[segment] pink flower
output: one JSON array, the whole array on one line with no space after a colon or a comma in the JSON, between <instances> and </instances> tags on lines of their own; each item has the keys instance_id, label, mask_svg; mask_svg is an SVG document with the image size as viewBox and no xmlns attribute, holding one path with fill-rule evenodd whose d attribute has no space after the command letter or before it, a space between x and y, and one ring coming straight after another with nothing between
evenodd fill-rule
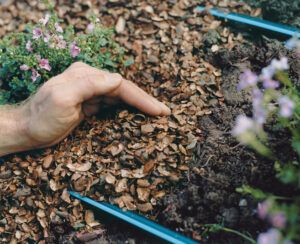
<instances>
[{"instance_id":1,"label":"pink flower","mask_svg":"<svg viewBox=\"0 0 300 244\"><path fill-rule=\"evenodd\" d=\"M39 28L34 28L33 31L33 39L40 39L38 38L42 37L42 30Z\"/></svg>"},{"instance_id":2,"label":"pink flower","mask_svg":"<svg viewBox=\"0 0 300 244\"><path fill-rule=\"evenodd\" d=\"M65 40L64 41L63 36L59 35L61 36L58 36L57 42L57 46L55 46L59 49L63 49L66 48L67 44Z\"/></svg>"},{"instance_id":3,"label":"pink flower","mask_svg":"<svg viewBox=\"0 0 300 244\"><path fill-rule=\"evenodd\" d=\"M278 101L280 110L279 111L280 116L287 118L292 116L294 110L295 104L290 98L286 96L283 96L278 99Z\"/></svg>"},{"instance_id":4,"label":"pink flower","mask_svg":"<svg viewBox=\"0 0 300 244\"><path fill-rule=\"evenodd\" d=\"M51 71L51 67L49 63L48 59L41 59L40 58L39 63L40 68L44 69L48 71Z\"/></svg>"},{"instance_id":5,"label":"pink flower","mask_svg":"<svg viewBox=\"0 0 300 244\"><path fill-rule=\"evenodd\" d=\"M89 33L93 32L93 31L95 27L96 26L92 23L90 23L89 25L88 23L87 30Z\"/></svg>"},{"instance_id":6,"label":"pink flower","mask_svg":"<svg viewBox=\"0 0 300 244\"><path fill-rule=\"evenodd\" d=\"M276 229L269 229L267 232L259 234L257 242L257 244L280 244L281 242L281 236L280 232Z\"/></svg>"},{"instance_id":7,"label":"pink flower","mask_svg":"<svg viewBox=\"0 0 300 244\"><path fill-rule=\"evenodd\" d=\"M260 219L265 219L267 216L271 207L272 207L272 203L269 201L267 200L261 203L258 203L257 212Z\"/></svg>"},{"instance_id":8,"label":"pink flower","mask_svg":"<svg viewBox=\"0 0 300 244\"><path fill-rule=\"evenodd\" d=\"M66 48L67 44L65 40L64 40L62 35L54 35L53 38L53 42L48 46L51 48L62 49Z\"/></svg>"},{"instance_id":9,"label":"pink flower","mask_svg":"<svg viewBox=\"0 0 300 244\"><path fill-rule=\"evenodd\" d=\"M20 66L20 70L25 71L29 70L29 66L28 66L25 64L24 64Z\"/></svg>"},{"instance_id":10,"label":"pink flower","mask_svg":"<svg viewBox=\"0 0 300 244\"><path fill-rule=\"evenodd\" d=\"M51 37L47 32L44 36L44 42L47 43L48 43Z\"/></svg>"},{"instance_id":11,"label":"pink flower","mask_svg":"<svg viewBox=\"0 0 300 244\"><path fill-rule=\"evenodd\" d=\"M74 58L78 56L81 50L77 45L76 47L76 43L72 43L70 47L70 52L72 57Z\"/></svg>"},{"instance_id":12,"label":"pink flower","mask_svg":"<svg viewBox=\"0 0 300 244\"><path fill-rule=\"evenodd\" d=\"M40 78L40 74L34 69L30 70L32 71L32 75L31 78L34 83L36 81L39 76Z\"/></svg>"},{"instance_id":13,"label":"pink flower","mask_svg":"<svg viewBox=\"0 0 300 244\"><path fill-rule=\"evenodd\" d=\"M30 52L34 51L33 50L32 46L32 42L29 40L28 42L27 40L26 46L26 50Z\"/></svg>"},{"instance_id":14,"label":"pink flower","mask_svg":"<svg viewBox=\"0 0 300 244\"><path fill-rule=\"evenodd\" d=\"M61 26L57 23L54 24L56 25L54 25L57 32L62 33L63 33L63 30Z\"/></svg>"},{"instance_id":15,"label":"pink flower","mask_svg":"<svg viewBox=\"0 0 300 244\"><path fill-rule=\"evenodd\" d=\"M249 87L254 86L256 85L258 80L258 76L254 73L249 70L245 70L244 73L241 74L240 79L240 83L238 85L238 89L239 91Z\"/></svg>"},{"instance_id":16,"label":"pink flower","mask_svg":"<svg viewBox=\"0 0 300 244\"><path fill-rule=\"evenodd\" d=\"M286 217L284 213L282 212L278 212L276 213L271 215L270 217L270 221L273 226L277 228L284 228L286 224Z\"/></svg>"},{"instance_id":17,"label":"pink flower","mask_svg":"<svg viewBox=\"0 0 300 244\"><path fill-rule=\"evenodd\" d=\"M43 26L46 26L50 18L50 14L46 14L44 18L40 19L39 22L42 23Z\"/></svg>"}]
</instances>

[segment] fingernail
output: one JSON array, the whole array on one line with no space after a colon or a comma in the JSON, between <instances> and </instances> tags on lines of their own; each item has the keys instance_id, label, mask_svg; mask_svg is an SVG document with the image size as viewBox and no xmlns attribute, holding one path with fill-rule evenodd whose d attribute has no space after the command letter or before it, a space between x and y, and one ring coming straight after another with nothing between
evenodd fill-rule
<instances>
[{"instance_id":1,"label":"fingernail","mask_svg":"<svg viewBox=\"0 0 300 244\"><path fill-rule=\"evenodd\" d=\"M171 109L163 103L161 102L159 102L162 109L162 114L165 115L170 115L171 113Z\"/></svg>"}]
</instances>

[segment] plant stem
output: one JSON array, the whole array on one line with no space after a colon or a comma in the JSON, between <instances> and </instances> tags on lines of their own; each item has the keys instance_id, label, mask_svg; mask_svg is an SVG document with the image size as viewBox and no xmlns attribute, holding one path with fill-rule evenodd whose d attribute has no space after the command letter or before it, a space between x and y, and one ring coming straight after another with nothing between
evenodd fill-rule
<instances>
[{"instance_id":1,"label":"plant stem","mask_svg":"<svg viewBox=\"0 0 300 244\"><path fill-rule=\"evenodd\" d=\"M235 234L243 238L248 241L252 244L256 244L257 242L252 238L238 231L228 228L225 227L219 224L207 224L203 226L212 228L211 230L207 230L213 232L222 230L223 231L230 233L231 233Z\"/></svg>"},{"instance_id":2,"label":"plant stem","mask_svg":"<svg viewBox=\"0 0 300 244\"><path fill-rule=\"evenodd\" d=\"M256 244L256 241L255 240L240 232L229 228L223 227L222 228L223 231L235 234L249 241L250 243L255 244Z\"/></svg>"}]
</instances>

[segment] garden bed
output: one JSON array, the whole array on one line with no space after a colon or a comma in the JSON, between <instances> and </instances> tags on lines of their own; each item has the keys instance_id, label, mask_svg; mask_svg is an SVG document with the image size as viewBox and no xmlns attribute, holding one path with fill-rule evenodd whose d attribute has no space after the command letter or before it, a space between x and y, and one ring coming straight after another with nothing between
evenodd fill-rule
<instances>
[{"instance_id":1,"label":"garden bed","mask_svg":"<svg viewBox=\"0 0 300 244\"><path fill-rule=\"evenodd\" d=\"M238 194L235 189L243 184L255 186L267 191L281 193L281 186L274 177L273 162L262 158L252 151L239 144L230 134L237 114L251 114L250 95L236 91L240 73L245 68L257 70L270 62L272 58L288 54L279 42L260 38L256 44L243 40L242 36L208 15L195 14L193 10L200 2L195 0L175 1L131 1L125 4L119 0L78 2L72 6L62 1L57 10L60 16L82 31L88 23L85 15L95 12L105 26L116 26L116 40L126 48L129 66L121 69L122 74L162 101L169 105L174 114L168 118L153 118L147 117L125 106L108 111L108 115L89 119L58 145L53 148L6 157L0 166L0 226L9 225L0 238L20 240L46 240L50 243L57 243L85 231L93 232L100 242L154 242L142 234L133 231L124 224L109 223L104 225L100 218L94 221L93 214L66 194L66 189L72 189L97 200L108 201L123 208L137 211L165 226L201 242L216 243L244 243L235 235L223 233L203 235L208 228L203 225L217 223L255 236L267 227L256 216L257 203L251 197ZM1 36L18 26L22 30L24 26L18 24L29 20L38 21L45 9L34 1L12 3L3 8ZM218 5L236 11L257 16L261 12L244 4L235 2L219 1ZM285 148L284 132L276 131L283 140L273 142L273 148L281 148L283 160L289 154L290 148ZM296 81L300 76L299 64L291 55L291 74ZM79 171L71 168L75 165L81 167ZM282 192L287 196L291 192Z\"/></svg>"}]
</instances>

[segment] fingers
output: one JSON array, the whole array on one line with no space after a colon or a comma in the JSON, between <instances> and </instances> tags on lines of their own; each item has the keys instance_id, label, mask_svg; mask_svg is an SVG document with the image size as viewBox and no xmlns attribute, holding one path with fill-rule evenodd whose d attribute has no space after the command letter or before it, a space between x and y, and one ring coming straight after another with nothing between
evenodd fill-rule
<instances>
[{"instance_id":1,"label":"fingers","mask_svg":"<svg viewBox=\"0 0 300 244\"><path fill-rule=\"evenodd\" d=\"M120 99L132 106L148 114L153 116L164 115L170 115L170 109L165 105L154 98L138 87L130 81L123 79L121 85L118 87L117 92Z\"/></svg>"},{"instance_id":2,"label":"fingers","mask_svg":"<svg viewBox=\"0 0 300 244\"><path fill-rule=\"evenodd\" d=\"M111 101L120 99L124 102L152 116L165 115L169 115L171 112L168 107L154 98L130 81L123 79L119 74L102 71L81 63L74 63L66 72L67 78L70 82L67 82L65 88L63 88L65 96L73 97L73 99L78 104L85 102L99 96L111 99ZM71 81L72 82L73 86L69 86Z\"/></svg>"}]
</instances>

